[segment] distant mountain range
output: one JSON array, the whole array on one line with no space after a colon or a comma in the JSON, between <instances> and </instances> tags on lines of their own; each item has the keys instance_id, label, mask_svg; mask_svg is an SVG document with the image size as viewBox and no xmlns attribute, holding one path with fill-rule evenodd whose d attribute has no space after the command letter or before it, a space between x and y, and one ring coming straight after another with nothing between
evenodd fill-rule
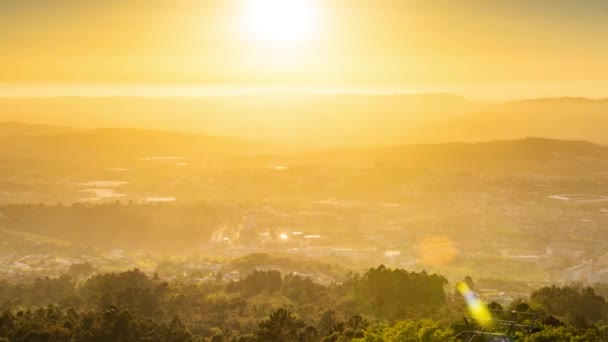
<instances>
[{"instance_id":1,"label":"distant mountain range","mask_svg":"<svg viewBox=\"0 0 608 342\"><path fill-rule=\"evenodd\" d=\"M101 167L108 167L119 162L129 164L150 157L183 156L199 161L212 160L224 160L222 165L229 168L265 165L313 165L325 168L369 168L384 167L404 169L423 169L431 172L450 173L476 173L503 174L523 172L532 172L540 174L603 173L608 172L608 147L589 142L574 140L561 140L531 137L522 139L469 143L464 142L357 147L331 147L319 149L292 149L279 144L264 143L238 138L209 136L198 134L123 128L83 129L75 131L45 126L12 123L0 124L0 132L4 137L4 143L0 145L0 158L5 161L26 159L43 165L46 160L55 164L87 162ZM26 132L20 136L17 132Z\"/></svg>"},{"instance_id":2,"label":"distant mountain range","mask_svg":"<svg viewBox=\"0 0 608 342\"><path fill-rule=\"evenodd\" d=\"M460 141L468 142L520 138L536 136L558 139L585 140L608 145L605 132L608 125L608 100L593 100L581 98L553 98L495 103L475 102L447 94L392 95L332 95L280 93L263 93L263 94L198 98L72 97L40 98L0 98L0 121L14 121L80 128L119 127L177 131L245 138L260 141L288 143L293 146L353 146L390 145Z\"/></svg>"},{"instance_id":3,"label":"distant mountain range","mask_svg":"<svg viewBox=\"0 0 608 342\"><path fill-rule=\"evenodd\" d=\"M422 141L432 141L436 140L451 141L481 141L503 139L515 139L530 136L539 136L557 139L570 139L591 141L602 144L608 144L608 136L604 133L608 127L608 99L594 100L582 98L554 98L548 99L523 100L490 105L477 113L473 113L457 119L437 124L430 124L419 128L416 138Z\"/></svg>"}]
</instances>

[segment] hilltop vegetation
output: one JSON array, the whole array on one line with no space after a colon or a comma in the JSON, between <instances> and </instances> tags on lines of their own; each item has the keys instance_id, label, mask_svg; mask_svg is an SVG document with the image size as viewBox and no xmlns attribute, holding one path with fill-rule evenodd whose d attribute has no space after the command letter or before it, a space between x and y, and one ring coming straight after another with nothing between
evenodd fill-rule
<instances>
[{"instance_id":1,"label":"hilltop vegetation","mask_svg":"<svg viewBox=\"0 0 608 342\"><path fill-rule=\"evenodd\" d=\"M12 341L254 341L326 341L413 341L436 342L468 340L466 328L457 317L466 313L466 306L441 276L387 268L380 266L362 274L354 273L342 284L319 285L307 278L275 271L253 271L240 280L225 282L219 270L208 282L198 282L191 278L168 281L156 274L149 276L137 270L72 278L76 273L55 278L39 278L32 282L0 282L0 336ZM506 309L524 311L538 315L537 320L524 322L532 327L531 331L518 328L514 333L515 341L601 341L608 337L606 322L607 303L590 288L564 287L546 287L534 292L529 300L519 300ZM491 302L490 307L501 309L499 304Z\"/></svg>"}]
</instances>

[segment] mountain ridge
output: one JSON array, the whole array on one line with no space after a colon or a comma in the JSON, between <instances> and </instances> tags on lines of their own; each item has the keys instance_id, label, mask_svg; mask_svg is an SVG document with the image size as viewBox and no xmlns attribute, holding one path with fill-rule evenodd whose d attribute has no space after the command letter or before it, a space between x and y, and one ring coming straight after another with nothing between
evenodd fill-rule
<instances>
[{"instance_id":1,"label":"mountain ridge","mask_svg":"<svg viewBox=\"0 0 608 342\"><path fill-rule=\"evenodd\" d=\"M0 98L0 121L13 120L57 126L69 125L78 128L136 128L196 133L218 136L231 136L266 142L315 147L389 145L459 141L480 141L514 139L532 136L573 140L585 140L608 145L603 127L608 127L608 99L597 99L570 97L552 97L502 102L476 102L455 95L442 93L402 94L296 94L288 93L278 96L269 95L249 94L200 98L186 97L174 98L170 97L156 98L122 97Z\"/></svg>"}]
</instances>

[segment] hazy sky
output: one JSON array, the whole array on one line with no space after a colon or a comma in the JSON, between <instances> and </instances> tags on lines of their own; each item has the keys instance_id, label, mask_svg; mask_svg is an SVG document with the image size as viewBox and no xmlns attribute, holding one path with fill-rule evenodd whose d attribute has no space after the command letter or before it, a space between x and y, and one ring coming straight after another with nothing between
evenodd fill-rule
<instances>
[{"instance_id":1,"label":"hazy sky","mask_svg":"<svg viewBox=\"0 0 608 342\"><path fill-rule=\"evenodd\" d=\"M305 41L287 44L263 44L244 33L242 22L245 0L0 0L0 82L120 82L153 83L351 85L461 83L482 82L556 82L608 80L608 0L428 0L420 1L398 0L305 0L315 14L315 32Z\"/></svg>"}]
</instances>

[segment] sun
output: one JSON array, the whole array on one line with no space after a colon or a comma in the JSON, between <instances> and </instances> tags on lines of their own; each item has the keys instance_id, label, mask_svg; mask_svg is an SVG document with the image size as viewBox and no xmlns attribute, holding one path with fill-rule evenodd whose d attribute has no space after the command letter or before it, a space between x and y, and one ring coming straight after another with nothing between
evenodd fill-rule
<instances>
[{"instance_id":1,"label":"sun","mask_svg":"<svg viewBox=\"0 0 608 342\"><path fill-rule=\"evenodd\" d=\"M246 34L256 40L264 43L279 44L291 44L304 42L312 38L317 30L317 12L312 0L246 0L243 24Z\"/></svg>"}]
</instances>

